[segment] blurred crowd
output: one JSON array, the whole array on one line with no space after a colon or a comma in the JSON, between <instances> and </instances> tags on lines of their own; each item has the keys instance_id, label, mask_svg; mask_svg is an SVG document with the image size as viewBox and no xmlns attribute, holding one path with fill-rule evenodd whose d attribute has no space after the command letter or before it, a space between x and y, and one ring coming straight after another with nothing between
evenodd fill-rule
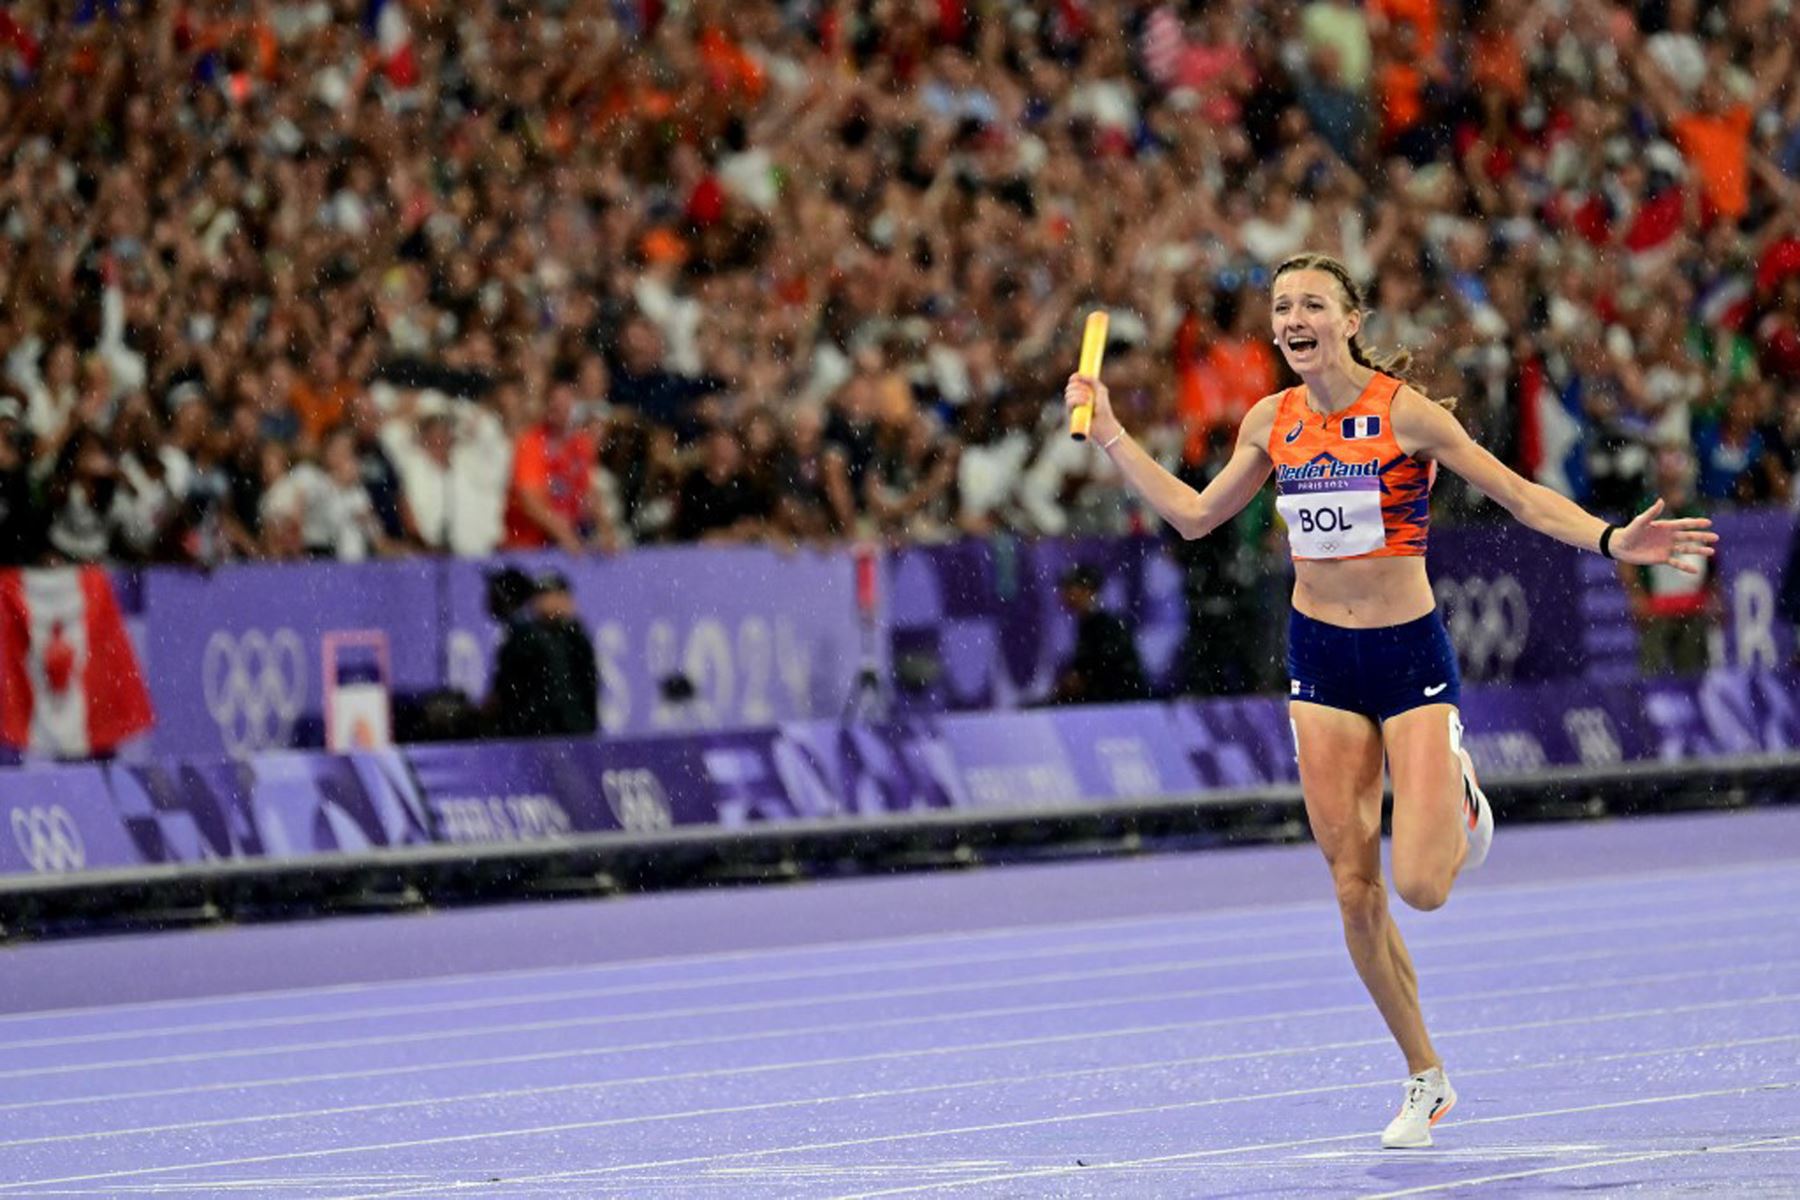
<instances>
[{"instance_id":1,"label":"blurred crowd","mask_svg":"<svg viewBox=\"0 0 1800 1200\"><path fill-rule=\"evenodd\" d=\"M1216 469L1248 404L1287 382L1267 331L1268 268L1303 247L1337 254L1375 297L1366 343L1414 350L1425 391L1460 394L1462 419L1505 461L1609 513L1628 509L1669 478L1690 478L1700 504L1787 501L1800 460L1800 8L1787 1L1431 0L758 0L19 0L0 10L0 559L191 562L558 547L607 553L646 543L1135 531L1149 526L1096 453L1061 433L1059 393L1089 308L1113 313L1106 375L1122 415L1156 455L1197 481ZM1438 511L1453 521L1479 506L1448 484ZM1239 539L1255 556L1266 512Z\"/></svg>"}]
</instances>

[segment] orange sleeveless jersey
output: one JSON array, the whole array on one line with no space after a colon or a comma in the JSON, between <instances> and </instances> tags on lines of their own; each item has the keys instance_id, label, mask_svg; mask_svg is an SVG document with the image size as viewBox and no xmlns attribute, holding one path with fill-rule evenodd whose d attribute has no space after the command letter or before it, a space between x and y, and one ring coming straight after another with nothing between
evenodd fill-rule
<instances>
[{"instance_id":1,"label":"orange sleeveless jersey","mask_svg":"<svg viewBox=\"0 0 1800 1200\"><path fill-rule=\"evenodd\" d=\"M1279 510L1289 526L1290 549L1295 559L1364 558L1425 555L1429 522L1429 496L1436 465L1407 455L1395 440L1390 409L1402 381L1377 373L1351 407L1326 417L1308 408L1303 385L1282 392L1267 448L1275 466Z\"/></svg>"}]
</instances>

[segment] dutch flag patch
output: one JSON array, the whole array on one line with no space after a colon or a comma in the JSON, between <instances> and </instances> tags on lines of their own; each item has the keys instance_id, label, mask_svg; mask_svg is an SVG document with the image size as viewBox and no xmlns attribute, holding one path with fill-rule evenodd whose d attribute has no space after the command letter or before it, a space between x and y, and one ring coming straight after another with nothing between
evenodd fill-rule
<instances>
[{"instance_id":1,"label":"dutch flag patch","mask_svg":"<svg viewBox=\"0 0 1800 1200\"><path fill-rule=\"evenodd\" d=\"M1382 423L1380 416L1360 416L1345 418L1341 424L1341 437L1346 440L1359 440L1377 437L1381 433Z\"/></svg>"}]
</instances>

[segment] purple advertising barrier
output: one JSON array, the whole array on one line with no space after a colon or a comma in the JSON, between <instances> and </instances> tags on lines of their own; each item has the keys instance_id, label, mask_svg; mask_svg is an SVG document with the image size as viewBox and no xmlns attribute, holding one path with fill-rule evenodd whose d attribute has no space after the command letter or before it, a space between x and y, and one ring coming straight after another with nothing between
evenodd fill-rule
<instances>
[{"instance_id":1,"label":"purple advertising barrier","mask_svg":"<svg viewBox=\"0 0 1800 1200\"><path fill-rule=\"evenodd\" d=\"M963 773L942 728L943 718L924 717L883 724L830 721L794 722L782 726L769 748L775 778L794 817L814 819L844 815L867 817L910 812L972 808L973 804ZM741 805L721 810L727 824L735 823Z\"/></svg>"},{"instance_id":2,"label":"purple advertising barrier","mask_svg":"<svg viewBox=\"0 0 1800 1200\"><path fill-rule=\"evenodd\" d=\"M1030 707L1047 699L1073 643L1073 622L1058 600L1057 581L1075 563L1101 571L1103 606L1133 619L1137 645L1156 695L1175 695L1190 668L1182 572L1165 540L1025 540L997 538L895 551L881 561L883 609L866 629L857 612L854 561L848 551L783 553L753 548L652 548L614 559L524 558L526 567L556 566L568 573L602 661L605 728L625 735L758 726L839 716L866 660L892 683L897 711L916 714ZM320 717L320 639L333 630L378 629L389 637L396 688L405 693L452 684L481 697L500 630L485 612L485 562L413 562L236 566L208 574L159 567L120 577L159 720L146 746L149 755L246 755L290 745ZM1636 677L1637 640L1614 564L1507 523L1434 531L1430 564L1437 596L1469 684L1585 678L1617 687ZM1784 666L1795 656L1793 630L1775 611L1795 519L1785 509L1725 514L1718 519L1721 622L1714 663L1749 670ZM1287 604L1284 579L1270 576L1237 618L1196 620L1200 636L1230 641L1271 671L1278 665ZM1245 770L1224 741L1202 774L1237 779ZM1275 726L1253 720L1262 770L1272 769ZM671 702L660 683L679 672L696 684L692 702Z\"/></svg>"},{"instance_id":3,"label":"purple advertising barrier","mask_svg":"<svg viewBox=\"0 0 1800 1200\"><path fill-rule=\"evenodd\" d=\"M961 777L929 721L882 726L819 721L790 723L776 729L580 742L556 740L414 748L408 753L440 841L453 844L552 842L576 834L603 832L655 833L678 826L715 825L731 830L761 824L874 816L916 810L968 807Z\"/></svg>"},{"instance_id":4,"label":"purple advertising barrier","mask_svg":"<svg viewBox=\"0 0 1800 1200\"><path fill-rule=\"evenodd\" d=\"M881 725L811 721L753 730L634 738L411 747L405 751L335 755L277 752L242 760L172 758L130 765L30 767L0 771L0 875L62 875L107 868L375 853L406 846L542 843L593 833L653 833L677 827L735 829L800 821L858 821L929 812L1036 812L1288 784L1296 777L1284 701L1278 697L916 718ZM1721 670L1699 680L1607 685L1575 681L1467 689L1462 710L1471 754L1492 779L1569 766L1603 767L1634 762L1692 762L1793 751L1800 743L1800 677Z\"/></svg>"},{"instance_id":5,"label":"purple advertising barrier","mask_svg":"<svg viewBox=\"0 0 1800 1200\"><path fill-rule=\"evenodd\" d=\"M1800 680L1787 673L1723 671L1711 673L1696 683L1658 683L1645 688L1644 713L1655 742L1642 757L1678 762L1751 754L1791 753L1800 743Z\"/></svg>"},{"instance_id":6,"label":"purple advertising barrier","mask_svg":"<svg viewBox=\"0 0 1800 1200\"><path fill-rule=\"evenodd\" d=\"M1530 685L1475 687L1465 690L1461 710L1465 728L1465 744L1478 769L1491 776L1523 774L1554 767L1575 766L1604 767L1652 758L1653 739L1646 718L1643 685L1635 680L1618 685L1572 680L1558 680Z\"/></svg>"},{"instance_id":7,"label":"purple advertising barrier","mask_svg":"<svg viewBox=\"0 0 1800 1200\"><path fill-rule=\"evenodd\" d=\"M1097 568L1103 577L1101 605L1130 618L1151 687L1160 696L1181 690L1188 624L1182 571L1161 539L1022 541L1005 538L900 550L890 558L890 633L894 663L903 683L901 701L909 711L950 711L1018 708L1046 701L1072 648L1074 623L1057 598L1057 581L1076 562ZM1469 681L1557 678L1581 673L1586 658L1579 600L1585 584L1577 569L1578 553L1513 524L1433 532L1431 559L1434 589ZM1210 638L1255 641L1258 656L1278 663L1287 613L1286 580L1273 575L1258 585L1274 605L1249 607L1254 616L1194 622ZM1597 602L1616 609L1614 626L1625 619L1622 593Z\"/></svg>"},{"instance_id":8,"label":"purple advertising barrier","mask_svg":"<svg viewBox=\"0 0 1800 1200\"><path fill-rule=\"evenodd\" d=\"M1197 792L1201 783L1180 747L1169 705L1141 703L1059 709L1044 714L1054 725L1074 773L1082 802L1147 799Z\"/></svg>"},{"instance_id":9,"label":"purple advertising barrier","mask_svg":"<svg viewBox=\"0 0 1800 1200\"><path fill-rule=\"evenodd\" d=\"M1746 671L1784 669L1795 660L1795 628L1778 614L1777 603L1790 546L1795 536L1795 514L1784 509L1766 509L1761 511L1726 513L1715 518L1715 530L1721 535L1715 563L1719 573L1722 608L1722 640L1714 659L1715 665Z\"/></svg>"},{"instance_id":10,"label":"purple advertising barrier","mask_svg":"<svg viewBox=\"0 0 1800 1200\"><path fill-rule=\"evenodd\" d=\"M430 842L425 810L404 759L395 750L341 755L276 751L246 759L163 759L108 768L107 777L112 802L145 865L251 859L288 859L323 853L354 853Z\"/></svg>"},{"instance_id":11,"label":"purple advertising barrier","mask_svg":"<svg viewBox=\"0 0 1800 1200\"><path fill-rule=\"evenodd\" d=\"M1472 686L1464 690L1461 708L1466 745L1479 770L1497 777L1572 766L1605 767L1634 762L1693 761L1789 751L1800 744L1800 678L1768 672L1714 671L1699 679L1610 684L1564 679L1531 685ZM1296 782L1297 774L1284 699L1255 697L1232 701L1183 701L1170 706L1172 723L1182 750L1203 787L1249 788Z\"/></svg>"},{"instance_id":12,"label":"purple advertising barrier","mask_svg":"<svg viewBox=\"0 0 1800 1200\"><path fill-rule=\"evenodd\" d=\"M999 537L896 551L888 558L888 621L902 704L911 712L1010 709L1043 702L1051 695L1060 665L1070 656L1075 623L1059 602L1057 584L1063 574L1077 563L1098 569L1102 576L1101 607L1131 615L1147 676L1160 692L1173 688L1185 621L1180 572L1155 539L1071 539L1030 541Z\"/></svg>"},{"instance_id":13,"label":"purple advertising barrier","mask_svg":"<svg viewBox=\"0 0 1800 1200\"><path fill-rule=\"evenodd\" d=\"M439 843L472 845L558 841L577 833L612 832L653 833L679 825L718 823L721 800L736 787L749 797L776 786L768 779L766 745L773 734L766 732L597 741L546 740L414 747L407 752ZM738 765L738 773L721 785L708 775L708 754Z\"/></svg>"},{"instance_id":14,"label":"purple advertising barrier","mask_svg":"<svg viewBox=\"0 0 1800 1200\"><path fill-rule=\"evenodd\" d=\"M552 566L568 574L582 617L594 635L603 681L602 724L609 733L635 734L767 725L786 720L834 716L843 708L867 651L882 672L886 643L872 631L866 639L857 611L853 557L847 552L777 552L760 548L665 547L610 559L517 558L514 562L530 571ZM486 610L484 578L494 564L449 563L450 681L473 695L482 696L501 631ZM694 683L695 696L684 704L667 699L660 684L678 672Z\"/></svg>"},{"instance_id":15,"label":"purple advertising barrier","mask_svg":"<svg viewBox=\"0 0 1800 1200\"><path fill-rule=\"evenodd\" d=\"M1598 615L1583 594L1584 580L1579 568L1579 552L1510 521L1502 524L1432 530L1427 561L1434 591L1466 682L1531 681L1575 675L1582 672L1590 652L1582 627ZM1624 618L1623 596L1617 599L1617 618Z\"/></svg>"},{"instance_id":16,"label":"purple advertising barrier","mask_svg":"<svg viewBox=\"0 0 1800 1200\"><path fill-rule=\"evenodd\" d=\"M1170 706L1171 727L1199 785L1204 788L1247 789L1296 782L1298 773L1285 699L1262 697L1178 702Z\"/></svg>"},{"instance_id":17,"label":"purple advertising barrier","mask_svg":"<svg viewBox=\"0 0 1800 1200\"><path fill-rule=\"evenodd\" d=\"M335 755L284 752L259 755L249 760L167 759L131 764L29 767L0 771L0 807L7 809L12 841L0 840L0 873L65 874L85 870L257 859L287 859L325 853L357 853L430 842L427 815L404 759L396 751Z\"/></svg>"},{"instance_id":18,"label":"purple advertising barrier","mask_svg":"<svg viewBox=\"0 0 1800 1200\"><path fill-rule=\"evenodd\" d=\"M137 865L141 861L111 801L103 768L87 765L9 768L0 777L0 820L4 820L4 832L0 834L0 874L64 875L76 872Z\"/></svg>"},{"instance_id":19,"label":"purple advertising barrier","mask_svg":"<svg viewBox=\"0 0 1800 1200\"><path fill-rule=\"evenodd\" d=\"M578 742L558 740L412 748L408 754L439 840L460 845L556 841L580 832L655 832L677 826L714 824L727 829L800 820L870 819L914 812L961 810L1037 810L1188 793L1197 788L1162 706L1144 705L920 719L877 725L854 722L793 722L768 730Z\"/></svg>"},{"instance_id":20,"label":"purple advertising barrier","mask_svg":"<svg viewBox=\"0 0 1800 1200\"><path fill-rule=\"evenodd\" d=\"M441 681L438 563L420 561L353 564L320 563L236 566L208 574L164 567L143 572L144 669L158 718L151 748L158 755L224 755L239 757L292 745L296 728L322 711L321 638L333 630L378 629L388 634L396 689L425 690Z\"/></svg>"}]
</instances>

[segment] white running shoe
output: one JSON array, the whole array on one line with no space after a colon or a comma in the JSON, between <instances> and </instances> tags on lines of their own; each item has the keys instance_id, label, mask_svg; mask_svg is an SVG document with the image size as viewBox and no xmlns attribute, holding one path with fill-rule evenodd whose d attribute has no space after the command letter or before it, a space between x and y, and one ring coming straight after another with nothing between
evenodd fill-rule
<instances>
[{"instance_id":1,"label":"white running shoe","mask_svg":"<svg viewBox=\"0 0 1800 1200\"><path fill-rule=\"evenodd\" d=\"M1490 803L1476 780L1473 765L1468 752L1459 746L1455 750L1462 763L1463 802L1468 851L1463 864L1464 870L1480 867L1487 856L1493 839L1494 819Z\"/></svg>"},{"instance_id":2,"label":"white running shoe","mask_svg":"<svg viewBox=\"0 0 1800 1200\"><path fill-rule=\"evenodd\" d=\"M1409 1149L1430 1147L1433 1143L1431 1127L1449 1113L1456 1101L1456 1093L1441 1067L1433 1067L1406 1080L1403 1103L1400 1111L1383 1132L1381 1142L1383 1149Z\"/></svg>"}]
</instances>

